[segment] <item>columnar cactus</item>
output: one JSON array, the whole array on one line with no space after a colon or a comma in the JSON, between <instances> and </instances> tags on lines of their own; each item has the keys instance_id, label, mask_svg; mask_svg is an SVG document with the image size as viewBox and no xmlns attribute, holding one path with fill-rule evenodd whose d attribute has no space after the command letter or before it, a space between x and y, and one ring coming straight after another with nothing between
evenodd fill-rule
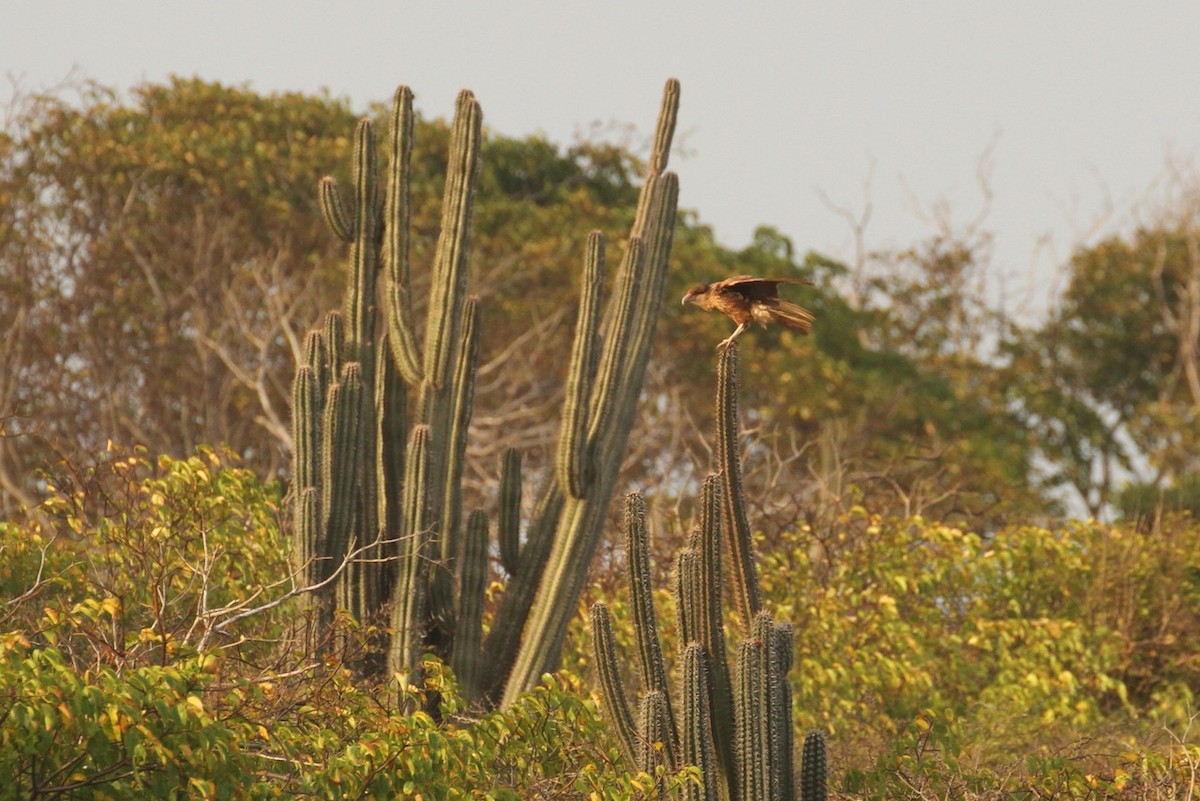
<instances>
[{"instance_id":1,"label":"columnar cactus","mask_svg":"<svg viewBox=\"0 0 1200 801\"><path fill-rule=\"evenodd\" d=\"M762 603L752 551L751 535L741 485L740 451L738 443L737 399L736 392L738 384L737 371L738 347L728 347L721 351L718 364L717 415L718 423L716 452L724 488L722 513L725 531L732 563L732 585L744 630L748 632L755 615L761 610Z\"/></svg>"},{"instance_id":2,"label":"columnar cactus","mask_svg":"<svg viewBox=\"0 0 1200 801\"><path fill-rule=\"evenodd\" d=\"M481 606L488 575L487 520L462 510L462 474L471 416L480 332L478 302L467 295L470 228L483 139L480 107L469 91L459 94L452 128L440 230L431 270L424 326L416 326L411 294L409 173L413 134L412 92L404 86L395 92L381 176L372 122L363 119L356 128L351 191L345 194L332 178L321 179L318 195L322 215L335 236L349 244L349 278L341 312L328 314L322 329L309 334L293 388L295 558L301 578L319 592L319 621L328 628L336 604L363 621L390 610L391 640L386 649L388 674L412 682L425 652L431 651L454 665L472 696L486 703L510 700L556 666L561 642L596 547L635 412L659 309L675 217L678 181L665 170L678 108L679 85L668 81L649 169L612 297L603 307L604 238L594 232L585 246L583 293L570 361L558 463L520 543L521 459L515 451L505 457L500 504L499 551L509 584L487 642L481 644Z\"/></svg>"},{"instance_id":3,"label":"columnar cactus","mask_svg":"<svg viewBox=\"0 0 1200 801\"><path fill-rule=\"evenodd\" d=\"M592 609L593 641L605 708L635 765L644 770L641 746L652 735L662 742L667 764L692 764L702 769L704 788L688 789L689 798L791 801L794 797L792 697L787 678L792 659L793 635L791 624L777 623L761 608L761 595L750 557L749 526L745 522L736 426L736 344L721 355L718 371L717 435L719 472L708 476L703 483L696 524L685 547L676 557L673 586L683 650L682 684L674 708L681 710L678 724L650 720L643 714L635 724L620 682L609 613L601 603ZM665 675L649 585L648 550L644 502L633 494L626 502L627 553L633 612L644 698L654 697L653 705L669 713L673 706L665 695ZM722 588L724 547L730 548L729 570L735 599L743 616L743 638L731 661L726 649ZM741 516L743 535L721 531Z\"/></svg>"}]
</instances>

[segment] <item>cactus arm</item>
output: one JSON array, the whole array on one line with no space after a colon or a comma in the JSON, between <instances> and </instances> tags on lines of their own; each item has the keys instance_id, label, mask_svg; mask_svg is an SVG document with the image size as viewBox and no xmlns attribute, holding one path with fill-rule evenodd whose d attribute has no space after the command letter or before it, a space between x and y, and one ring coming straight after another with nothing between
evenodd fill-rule
<instances>
[{"instance_id":1,"label":"cactus arm","mask_svg":"<svg viewBox=\"0 0 1200 801\"><path fill-rule=\"evenodd\" d=\"M535 685L541 674L556 667L563 637L586 578L587 570L600 538L606 512L630 430L645 371L654 325L661 303L661 288L667 264L665 259L645 266L643 284L636 302L648 305L630 316L631 321L642 321L642 326L608 332L605 336L632 337L635 342L623 351L633 355L615 393L622 403L592 403L601 416L593 420L590 431L603 433L591 438L597 466L597 480L584 499L568 499L538 595L526 626L526 644L519 655L505 692L504 704L511 703L520 692ZM642 250L631 241L630 251ZM670 202L672 226L674 203L673 198ZM665 185L677 189L678 184L669 181ZM603 382L603 366L597 383Z\"/></svg>"},{"instance_id":2,"label":"cactus arm","mask_svg":"<svg viewBox=\"0 0 1200 801\"><path fill-rule=\"evenodd\" d=\"M788 676L792 666L792 655L794 644L794 627L788 622L775 623L773 644L775 649L773 667L776 673L772 680L776 683L776 703L772 718L772 725L777 734L772 744L775 749L774 759L780 767L780 798L784 801L795 801L795 775L793 759L795 743L793 714L792 691Z\"/></svg>"},{"instance_id":3,"label":"cactus arm","mask_svg":"<svg viewBox=\"0 0 1200 801\"><path fill-rule=\"evenodd\" d=\"M383 256L385 279L385 303L388 345L398 368L408 382L415 384L421 382L422 370L414 331L410 294L409 240L411 225L410 170L414 117L412 106L413 93L409 87L401 86L394 92L388 151L388 178L386 187Z\"/></svg>"},{"instance_id":4,"label":"cactus arm","mask_svg":"<svg viewBox=\"0 0 1200 801\"><path fill-rule=\"evenodd\" d=\"M592 606L590 614L593 646L601 692L604 701L606 714L613 724L620 742L631 765L637 765L640 745L638 730L629 708L621 681L618 656L612 631L610 614L606 606L598 602Z\"/></svg>"},{"instance_id":5,"label":"cactus arm","mask_svg":"<svg viewBox=\"0 0 1200 801\"><path fill-rule=\"evenodd\" d=\"M504 453L499 491L498 528L499 555L502 567L509 576L517 575L520 562L520 525L522 490L521 464L522 460L520 451L510 447Z\"/></svg>"},{"instance_id":6,"label":"cactus arm","mask_svg":"<svg viewBox=\"0 0 1200 801\"><path fill-rule=\"evenodd\" d=\"M513 686L511 671L523 645L522 626L529 616L539 589L539 583L554 545L558 524L564 514L565 500L557 481L550 480L545 485L528 528L526 541L521 550L517 572L510 579L485 645L485 651L489 656L487 691L489 700L498 702L507 688Z\"/></svg>"},{"instance_id":7,"label":"cactus arm","mask_svg":"<svg viewBox=\"0 0 1200 801\"><path fill-rule=\"evenodd\" d=\"M645 502L639 493L630 493L625 500L626 551L631 591L631 605L643 687L647 690L656 690L662 692L666 715L662 739L670 762L674 763L678 748L679 737L670 702L667 674L660 643L654 605Z\"/></svg>"},{"instance_id":8,"label":"cactus arm","mask_svg":"<svg viewBox=\"0 0 1200 801\"><path fill-rule=\"evenodd\" d=\"M561 424L557 463L558 478L564 491L574 498L583 498L592 477L592 456L588 434L588 405L597 364L600 338L599 332L600 300L604 267L604 237L599 231L592 231L588 237L581 288L581 297L573 343Z\"/></svg>"},{"instance_id":9,"label":"cactus arm","mask_svg":"<svg viewBox=\"0 0 1200 801\"><path fill-rule=\"evenodd\" d=\"M700 562L698 552L691 546L678 552L672 571L672 592L675 601L680 644L699 643L701 638L702 617L701 612L703 608L700 592Z\"/></svg>"},{"instance_id":10,"label":"cactus arm","mask_svg":"<svg viewBox=\"0 0 1200 801\"><path fill-rule=\"evenodd\" d=\"M666 722L667 717L666 694L659 690L650 690L642 696L639 706L639 731L637 768L653 776L656 790L654 797L661 798L665 796L665 779L664 770L673 770L674 766L667 741Z\"/></svg>"},{"instance_id":11,"label":"cactus arm","mask_svg":"<svg viewBox=\"0 0 1200 801\"><path fill-rule=\"evenodd\" d=\"M697 615L700 619L700 642L709 658L714 748L718 759L718 765L725 776L731 796L735 796L738 779L736 764L734 705L731 680L727 660L722 602L722 560L721 492L719 478L710 474L702 483L698 534L696 546L699 556L699 596L702 606Z\"/></svg>"},{"instance_id":12,"label":"cactus arm","mask_svg":"<svg viewBox=\"0 0 1200 801\"><path fill-rule=\"evenodd\" d=\"M377 161L375 139L372 122L364 118L358 124L355 138L353 176L355 187L354 239L351 243L350 267L351 273L345 298L344 314L346 326L346 357L353 361L363 361L366 350L373 349L376 258L378 220Z\"/></svg>"},{"instance_id":13,"label":"cactus arm","mask_svg":"<svg viewBox=\"0 0 1200 801\"><path fill-rule=\"evenodd\" d=\"M702 786L688 785L684 791L686 801L718 801L719 777L712 738L708 673L708 659L704 649L698 642L693 642L684 650L680 697L682 708L681 745L682 764L699 767L702 778Z\"/></svg>"},{"instance_id":14,"label":"cactus arm","mask_svg":"<svg viewBox=\"0 0 1200 801\"><path fill-rule=\"evenodd\" d=\"M354 228L353 217L347 209L336 180L330 176L326 176L320 179L318 186L318 200L323 219L334 234L344 242L351 242L354 237Z\"/></svg>"},{"instance_id":15,"label":"cactus arm","mask_svg":"<svg viewBox=\"0 0 1200 801\"><path fill-rule=\"evenodd\" d=\"M324 581L340 566L347 552L354 521L353 486L359 447L359 413L362 385L361 374L358 363L348 362L343 366L339 380L330 386L325 408L324 429L328 435L324 438L322 480L325 541L321 548L322 564L319 569L319 576Z\"/></svg>"},{"instance_id":16,"label":"cactus arm","mask_svg":"<svg viewBox=\"0 0 1200 801\"><path fill-rule=\"evenodd\" d=\"M784 772L781 756L783 726L790 725L790 708L784 712L780 690L781 645L778 632L769 613L764 611L755 616L753 627L753 640L762 644L762 669L760 673L763 713L760 720L761 736L768 752L764 757L767 771L768 798L781 798Z\"/></svg>"},{"instance_id":17,"label":"cactus arm","mask_svg":"<svg viewBox=\"0 0 1200 801\"><path fill-rule=\"evenodd\" d=\"M738 650L738 667L736 683L735 723L739 781L738 789L740 801L757 801L768 798L768 769L769 750L763 736L764 728L762 717L765 711L765 700L762 693L764 665L764 643L748 639L742 642Z\"/></svg>"},{"instance_id":18,"label":"cactus arm","mask_svg":"<svg viewBox=\"0 0 1200 801\"><path fill-rule=\"evenodd\" d=\"M325 347L322 354L325 360L325 368L323 380L326 387L338 378L341 372L345 350L345 326L344 319L341 313L336 311L327 312L324 322L323 339Z\"/></svg>"},{"instance_id":19,"label":"cactus arm","mask_svg":"<svg viewBox=\"0 0 1200 801\"><path fill-rule=\"evenodd\" d=\"M597 456L602 456L601 450L613 430L615 409L622 387L620 383L627 363L637 304L644 281L643 273L646 266L644 244L640 238L632 238L629 242L617 277L617 289L607 308L603 348L590 404L588 439L588 449Z\"/></svg>"},{"instance_id":20,"label":"cactus arm","mask_svg":"<svg viewBox=\"0 0 1200 801\"><path fill-rule=\"evenodd\" d=\"M292 416L293 461L294 466L292 480L295 491L299 493L317 486L319 479L319 423L320 417L317 390L317 378L312 367L306 364L297 368L293 381Z\"/></svg>"},{"instance_id":21,"label":"cactus arm","mask_svg":"<svg viewBox=\"0 0 1200 801\"><path fill-rule=\"evenodd\" d=\"M406 453L400 552L391 619L393 634L388 663L389 671L404 683L418 665L425 621L428 563L427 545L428 531L427 486L430 479L428 473L429 451L429 429L422 424L412 429Z\"/></svg>"},{"instance_id":22,"label":"cactus arm","mask_svg":"<svg viewBox=\"0 0 1200 801\"><path fill-rule=\"evenodd\" d=\"M459 565L460 580L458 618L454 643L452 666L466 697L471 698L477 696L482 667L481 642L483 609L488 576L488 521L485 512L476 510L469 516L464 534L462 555Z\"/></svg>"},{"instance_id":23,"label":"cactus arm","mask_svg":"<svg viewBox=\"0 0 1200 801\"><path fill-rule=\"evenodd\" d=\"M461 514L461 488L475 388L475 372L479 347L479 322L480 316L478 300L471 296L465 304L459 345L457 350L454 377L452 385L453 395L450 399L449 427L441 495L442 511L438 521L440 532L440 558L442 566L451 567L459 549L458 536Z\"/></svg>"},{"instance_id":24,"label":"cactus arm","mask_svg":"<svg viewBox=\"0 0 1200 801\"><path fill-rule=\"evenodd\" d=\"M473 190L478 174L481 139L482 114L478 103L469 91L464 90L458 97L454 125L451 135L451 151L447 174L440 232L435 254L426 334L424 363L426 380L435 388L440 388L447 379L466 282L467 249L473 206Z\"/></svg>"},{"instance_id":25,"label":"cactus arm","mask_svg":"<svg viewBox=\"0 0 1200 801\"><path fill-rule=\"evenodd\" d=\"M827 748L824 734L819 730L811 730L806 734L802 749L800 801L826 801L828 796L827 783Z\"/></svg>"},{"instance_id":26,"label":"cactus arm","mask_svg":"<svg viewBox=\"0 0 1200 801\"><path fill-rule=\"evenodd\" d=\"M738 348L735 344L721 352L718 367L717 421L717 455L724 487L723 510L726 537L732 560L732 581L735 598L744 629L748 632L755 615L761 610L762 602L753 553L751 534L745 510L738 437L737 387Z\"/></svg>"}]
</instances>

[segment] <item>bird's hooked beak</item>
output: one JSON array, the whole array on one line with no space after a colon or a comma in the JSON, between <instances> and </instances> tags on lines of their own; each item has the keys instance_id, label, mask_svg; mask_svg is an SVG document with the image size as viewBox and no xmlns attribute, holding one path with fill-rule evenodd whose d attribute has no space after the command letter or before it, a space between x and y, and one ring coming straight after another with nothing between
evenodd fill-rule
<instances>
[{"instance_id":1,"label":"bird's hooked beak","mask_svg":"<svg viewBox=\"0 0 1200 801\"><path fill-rule=\"evenodd\" d=\"M681 305L686 305L690 303L695 303L697 295L694 291L688 291L683 297L681 301Z\"/></svg>"}]
</instances>

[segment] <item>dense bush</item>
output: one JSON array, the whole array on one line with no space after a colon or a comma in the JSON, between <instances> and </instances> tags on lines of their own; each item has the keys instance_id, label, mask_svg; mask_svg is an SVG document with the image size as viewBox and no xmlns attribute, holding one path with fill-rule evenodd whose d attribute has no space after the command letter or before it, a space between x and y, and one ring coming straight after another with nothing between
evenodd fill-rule
<instances>
[{"instance_id":1,"label":"dense bush","mask_svg":"<svg viewBox=\"0 0 1200 801\"><path fill-rule=\"evenodd\" d=\"M113 454L51 487L49 498L22 521L0 524L0 581L5 629L0 638L0 772L15 779L6 791L23 798L68 797L139 798L379 797L466 798L594 797L620 799L637 797L653 782L623 770L590 696L572 676L546 677L542 685L505 711L473 717L454 687L453 677L434 661L426 664L426 685L399 696L394 689L365 686L343 666L345 651L315 651L306 644L307 622L296 602L277 521L278 493L215 451L184 460ZM435 694L440 719L403 710L424 708L426 694ZM344 650L369 638L349 629L338 640Z\"/></svg>"}]
</instances>

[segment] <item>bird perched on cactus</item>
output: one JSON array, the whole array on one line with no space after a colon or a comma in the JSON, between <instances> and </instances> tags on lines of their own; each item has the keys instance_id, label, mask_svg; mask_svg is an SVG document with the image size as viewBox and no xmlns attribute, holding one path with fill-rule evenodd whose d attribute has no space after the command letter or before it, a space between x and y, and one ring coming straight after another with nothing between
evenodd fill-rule
<instances>
[{"instance_id":1,"label":"bird perched on cactus","mask_svg":"<svg viewBox=\"0 0 1200 801\"><path fill-rule=\"evenodd\" d=\"M738 325L733 334L718 345L718 350L727 349L752 321L763 327L773 321L803 335L810 332L814 318L811 312L780 297L777 285L782 283L812 285L809 281L797 278L763 278L742 275L694 287L683 296L682 305L692 303L705 310L722 312Z\"/></svg>"}]
</instances>

